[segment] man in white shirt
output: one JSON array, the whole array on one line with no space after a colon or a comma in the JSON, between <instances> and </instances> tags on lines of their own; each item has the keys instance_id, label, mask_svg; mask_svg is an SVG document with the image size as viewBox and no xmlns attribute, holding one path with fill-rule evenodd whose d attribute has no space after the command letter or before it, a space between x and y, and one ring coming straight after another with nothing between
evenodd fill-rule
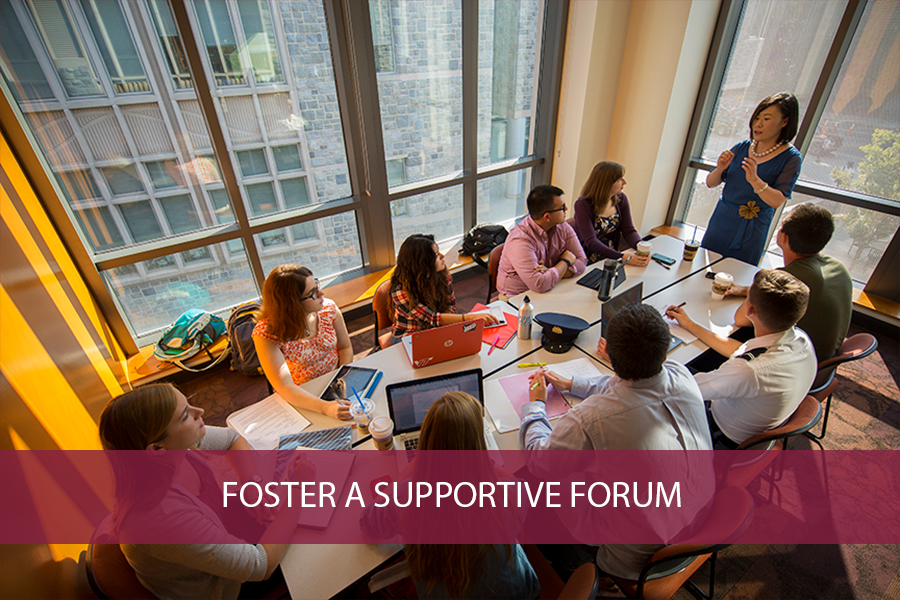
<instances>
[{"instance_id":1,"label":"man in white shirt","mask_svg":"<svg viewBox=\"0 0 900 600\"><path fill-rule=\"evenodd\" d=\"M697 373L695 377L705 401L710 403L710 424L715 444L734 448L750 437L779 426L793 414L809 390L817 370L815 350L807 334L794 326L806 311L809 295L808 287L791 274L780 270L760 270L749 290L746 313L754 328L754 338L745 343L719 336L691 320L683 308L669 306L665 313L717 352L730 358L717 370L707 373Z\"/></svg>"}]
</instances>

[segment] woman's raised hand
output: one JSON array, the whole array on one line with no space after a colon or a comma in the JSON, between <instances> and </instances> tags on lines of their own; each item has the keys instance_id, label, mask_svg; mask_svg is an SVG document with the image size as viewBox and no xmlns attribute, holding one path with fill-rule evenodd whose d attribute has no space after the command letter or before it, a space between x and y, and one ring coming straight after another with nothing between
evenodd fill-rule
<instances>
[{"instance_id":1,"label":"woman's raised hand","mask_svg":"<svg viewBox=\"0 0 900 600\"><path fill-rule=\"evenodd\" d=\"M725 169L729 166L731 162L734 157L734 153L729 150L725 150L725 151L721 153L717 160L717 168L721 170Z\"/></svg>"}]
</instances>

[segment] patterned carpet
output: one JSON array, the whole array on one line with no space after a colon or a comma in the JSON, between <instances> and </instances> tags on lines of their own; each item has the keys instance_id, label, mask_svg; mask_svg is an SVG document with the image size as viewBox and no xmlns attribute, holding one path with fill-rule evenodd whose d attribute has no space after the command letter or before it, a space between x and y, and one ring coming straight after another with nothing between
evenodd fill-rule
<instances>
[{"instance_id":1,"label":"patterned carpet","mask_svg":"<svg viewBox=\"0 0 900 600\"><path fill-rule=\"evenodd\" d=\"M716 598L735 599L851 599L884 600L900 598L900 546L820 545L783 545L751 546L731 546L719 554L716 578ZM833 401L827 436L823 442L825 449L900 449L900 347L896 331L884 331L882 325L854 321L849 333L870 332L879 340L879 350L865 359L843 365L838 371L839 387ZM209 424L224 425L226 414L266 397L268 390L264 380L233 373L224 365L200 375L182 374L172 378L193 403L206 409L205 419ZM454 286L459 310L468 312L476 302L483 302L487 289L486 273L480 272L462 281L458 278ZM374 317L368 314L347 323L356 358L364 356L372 350L374 342ZM708 582L708 566L704 566L693 578L698 582ZM341 596L357 598L365 586L354 586ZM806 438L791 446L798 448L814 448ZM674 598L693 598L683 588Z\"/></svg>"}]
</instances>

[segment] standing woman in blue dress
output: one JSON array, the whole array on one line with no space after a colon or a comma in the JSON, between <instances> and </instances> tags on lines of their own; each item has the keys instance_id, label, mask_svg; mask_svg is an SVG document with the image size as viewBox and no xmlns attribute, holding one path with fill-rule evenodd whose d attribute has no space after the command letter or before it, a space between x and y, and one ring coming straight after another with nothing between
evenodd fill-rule
<instances>
[{"instance_id":1,"label":"standing woman in blue dress","mask_svg":"<svg viewBox=\"0 0 900 600\"><path fill-rule=\"evenodd\" d=\"M756 108L749 123L751 139L739 143L719 156L716 168L707 175L706 184L711 188L725 182L722 195L710 219L702 243L703 247L751 264L758 264L763 253L769 227L775 210L789 199L800 172L802 155L791 143L797 132L799 120L799 104L794 94L783 92L766 97Z\"/></svg>"}]
</instances>

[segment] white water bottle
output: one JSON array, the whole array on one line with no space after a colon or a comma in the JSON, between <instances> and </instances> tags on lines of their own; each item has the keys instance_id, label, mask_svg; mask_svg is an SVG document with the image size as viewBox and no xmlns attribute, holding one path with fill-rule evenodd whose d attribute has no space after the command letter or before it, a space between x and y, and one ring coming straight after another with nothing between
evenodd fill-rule
<instances>
[{"instance_id":1,"label":"white water bottle","mask_svg":"<svg viewBox=\"0 0 900 600\"><path fill-rule=\"evenodd\" d=\"M525 296L523 304L519 310L518 317L518 335L520 339L527 340L531 338L531 331L534 308L530 301L529 297Z\"/></svg>"}]
</instances>

